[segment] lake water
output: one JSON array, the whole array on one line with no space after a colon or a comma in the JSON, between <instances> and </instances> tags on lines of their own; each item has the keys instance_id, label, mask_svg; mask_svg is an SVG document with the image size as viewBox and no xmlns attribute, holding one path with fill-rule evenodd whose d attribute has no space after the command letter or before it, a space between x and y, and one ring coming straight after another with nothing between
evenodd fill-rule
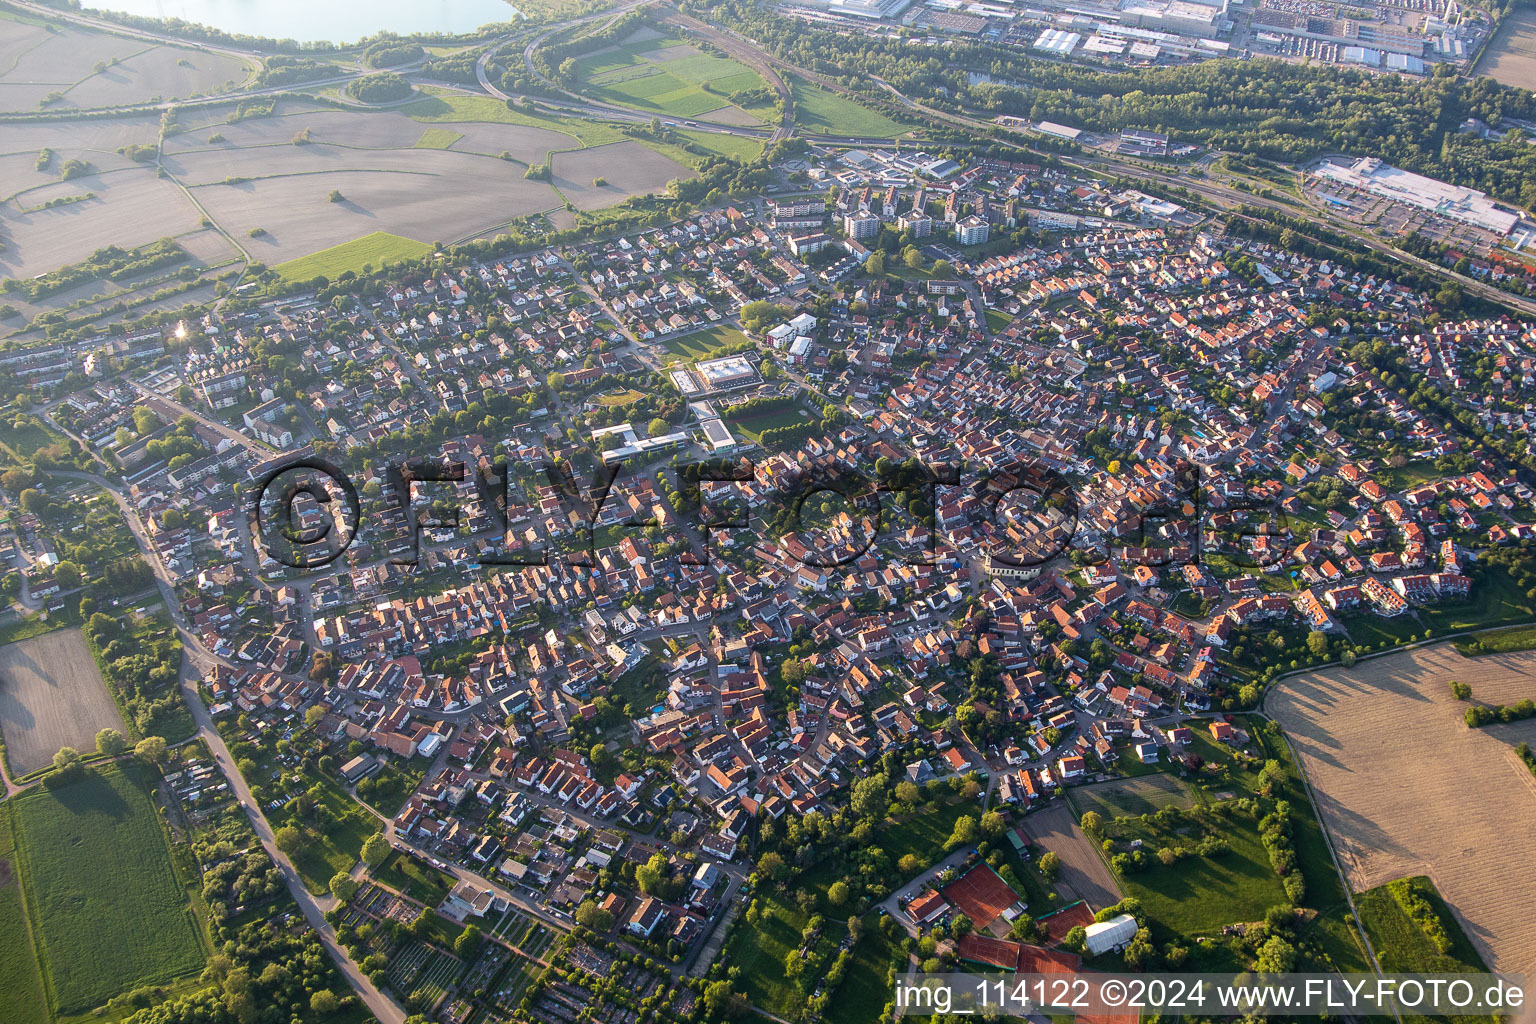
<instances>
[{"instance_id":1,"label":"lake water","mask_svg":"<svg viewBox=\"0 0 1536 1024\"><path fill-rule=\"evenodd\" d=\"M230 33L273 38L348 43L384 31L406 34L421 32L468 33L488 23L512 21L516 16L515 8L505 0L96 0L86 0L85 7L158 18L178 18Z\"/></svg>"}]
</instances>

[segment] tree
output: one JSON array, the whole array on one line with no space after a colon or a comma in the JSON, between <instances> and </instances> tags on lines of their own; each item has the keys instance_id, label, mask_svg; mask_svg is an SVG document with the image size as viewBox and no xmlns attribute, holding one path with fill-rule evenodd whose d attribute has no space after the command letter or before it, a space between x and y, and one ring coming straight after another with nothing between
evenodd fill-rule
<instances>
[{"instance_id":1,"label":"tree","mask_svg":"<svg viewBox=\"0 0 1536 1024\"><path fill-rule=\"evenodd\" d=\"M951 834L945 845L946 850L950 850L975 843L979 837L979 828L976 819L969 815L961 815L956 821Z\"/></svg>"},{"instance_id":2,"label":"tree","mask_svg":"<svg viewBox=\"0 0 1536 1024\"><path fill-rule=\"evenodd\" d=\"M306 726L313 727L319 724L324 718L326 713L324 708L318 704L312 706L306 710L304 718Z\"/></svg>"},{"instance_id":3,"label":"tree","mask_svg":"<svg viewBox=\"0 0 1536 1024\"><path fill-rule=\"evenodd\" d=\"M883 252L875 251L869 257L865 264L865 274L872 279L879 279L884 277L886 273L885 258Z\"/></svg>"},{"instance_id":4,"label":"tree","mask_svg":"<svg viewBox=\"0 0 1536 1024\"><path fill-rule=\"evenodd\" d=\"M276 830L273 839L279 850L291 857L295 855L303 847L305 840L303 833L297 828L291 825L285 825Z\"/></svg>"},{"instance_id":5,"label":"tree","mask_svg":"<svg viewBox=\"0 0 1536 1024\"><path fill-rule=\"evenodd\" d=\"M63 590L73 590L79 588L82 583L82 571L76 563L64 559L54 566L54 579Z\"/></svg>"},{"instance_id":6,"label":"tree","mask_svg":"<svg viewBox=\"0 0 1536 1024\"><path fill-rule=\"evenodd\" d=\"M482 931L477 925L471 924L466 926L460 934L454 941L454 951L456 955L465 960L478 948L482 939Z\"/></svg>"},{"instance_id":7,"label":"tree","mask_svg":"<svg viewBox=\"0 0 1536 1024\"><path fill-rule=\"evenodd\" d=\"M546 384L551 390L558 391L564 386L565 380L564 374L558 371L551 371L546 378Z\"/></svg>"},{"instance_id":8,"label":"tree","mask_svg":"<svg viewBox=\"0 0 1536 1024\"><path fill-rule=\"evenodd\" d=\"M1294 968L1296 961L1296 951L1293 945L1280 935L1273 935L1259 948L1255 968L1260 973L1286 973Z\"/></svg>"},{"instance_id":9,"label":"tree","mask_svg":"<svg viewBox=\"0 0 1536 1024\"><path fill-rule=\"evenodd\" d=\"M656 852L647 862L636 869L636 881L640 888L649 895L661 895L669 874L669 862L664 854Z\"/></svg>"},{"instance_id":10,"label":"tree","mask_svg":"<svg viewBox=\"0 0 1536 1024\"><path fill-rule=\"evenodd\" d=\"M1103 826L1103 820L1100 814L1094 811L1088 811L1082 816L1081 823L1082 830L1087 834L1096 838L1102 830Z\"/></svg>"},{"instance_id":11,"label":"tree","mask_svg":"<svg viewBox=\"0 0 1536 1024\"><path fill-rule=\"evenodd\" d=\"M142 761L154 765L162 764L166 755L167 747L165 739L157 735L151 735L142 739L135 745L134 752L136 757Z\"/></svg>"},{"instance_id":12,"label":"tree","mask_svg":"<svg viewBox=\"0 0 1536 1024\"><path fill-rule=\"evenodd\" d=\"M115 756L123 751L126 747L126 740L124 736L118 729L106 728L97 733L95 740L98 753L108 756Z\"/></svg>"},{"instance_id":13,"label":"tree","mask_svg":"<svg viewBox=\"0 0 1536 1024\"><path fill-rule=\"evenodd\" d=\"M54 768L62 774L72 774L79 768L83 760L82 756L76 748L66 746L60 748L53 757Z\"/></svg>"},{"instance_id":14,"label":"tree","mask_svg":"<svg viewBox=\"0 0 1536 1024\"><path fill-rule=\"evenodd\" d=\"M367 838L364 842L361 849L361 859L371 868L378 868L389 855L391 847L382 833L375 833Z\"/></svg>"},{"instance_id":15,"label":"tree","mask_svg":"<svg viewBox=\"0 0 1536 1024\"><path fill-rule=\"evenodd\" d=\"M930 273L933 278L943 280L952 279L955 275L952 264L946 260L941 259L934 262L932 267Z\"/></svg>"},{"instance_id":16,"label":"tree","mask_svg":"<svg viewBox=\"0 0 1536 1024\"><path fill-rule=\"evenodd\" d=\"M1061 861L1058 855L1053 851L1047 851L1039 860L1039 869L1047 881L1054 882L1059 874L1061 866Z\"/></svg>"},{"instance_id":17,"label":"tree","mask_svg":"<svg viewBox=\"0 0 1536 1024\"><path fill-rule=\"evenodd\" d=\"M1005 824L1002 814L996 811L988 811L981 816L980 823L981 831L990 839L997 839L1003 835Z\"/></svg>"},{"instance_id":18,"label":"tree","mask_svg":"<svg viewBox=\"0 0 1536 1024\"><path fill-rule=\"evenodd\" d=\"M916 784L909 780L904 780L896 784L895 791L896 800L904 805L912 806L916 804L920 796L920 792Z\"/></svg>"},{"instance_id":19,"label":"tree","mask_svg":"<svg viewBox=\"0 0 1536 1024\"><path fill-rule=\"evenodd\" d=\"M734 991L729 980L719 980L708 984L705 988L703 999L709 1017L713 1020L741 1017L747 1010L749 1005L744 996Z\"/></svg>"},{"instance_id":20,"label":"tree","mask_svg":"<svg viewBox=\"0 0 1536 1024\"><path fill-rule=\"evenodd\" d=\"M921 251L915 246L909 246L903 250L902 257L904 264L910 269L921 269L924 263L924 261Z\"/></svg>"},{"instance_id":21,"label":"tree","mask_svg":"<svg viewBox=\"0 0 1536 1024\"><path fill-rule=\"evenodd\" d=\"M888 780L882 773L858 779L854 784L849 806L851 812L857 819L872 819L877 820L883 817L888 805L886 789Z\"/></svg>"},{"instance_id":22,"label":"tree","mask_svg":"<svg viewBox=\"0 0 1536 1024\"><path fill-rule=\"evenodd\" d=\"M1075 925L1067 931L1062 943L1070 950L1081 953L1086 949L1086 928L1082 925Z\"/></svg>"},{"instance_id":23,"label":"tree","mask_svg":"<svg viewBox=\"0 0 1536 1024\"><path fill-rule=\"evenodd\" d=\"M352 899L359 887L359 883L349 874L345 872L338 872L331 877L328 886L330 890L342 903L347 903Z\"/></svg>"},{"instance_id":24,"label":"tree","mask_svg":"<svg viewBox=\"0 0 1536 1024\"><path fill-rule=\"evenodd\" d=\"M585 900L578 906L575 917L578 923L594 932L605 933L612 927L612 915L593 900Z\"/></svg>"},{"instance_id":25,"label":"tree","mask_svg":"<svg viewBox=\"0 0 1536 1024\"><path fill-rule=\"evenodd\" d=\"M339 189L332 189L329 195L329 202L334 203L341 203L346 199Z\"/></svg>"},{"instance_id":26,"label":"tree","mask_svg":"<svg viewBox=\"0 0 1536 1024\"><path fill-rule=\"evenodd\" d=\"M318 1014L327 1015L334 1013L339 1008L339 999L328 989L321 989L312 993L310 1001L310 1007L313 1012Z\"/></svg>"},{"instance_id":27,"label":"tree","mask_svg":"<svg viewBox=\"0 0 1536 1024\"><path fill-rule=\"evenodd\" d=\"M832 883L827 892L828 899L834 906L843 907L847 902L850 895L849 887L845 881L839 880Z\"/></svg>"},{"instance_id":28,"label":"tree","mask_svg":"<svg viewBox=\"0 0 1536 1024\"><path fill-rule=\"evenodd\" d=\"M951 925L951 929L953 933L957 938L962 937L972 931L973 925L970 919L962 913L957 913L952 920Z\"/></svg>"},{"instance_id":29,"label":"tree","mask_svg":"<svg viewBox=\"0 0 1536 1024\"><path fill-rule=\"evenodd\" d=\"M35 488L27 488L20 493L20 502L24 511L34 515L41 515L47 507L47 498L42 492Z\"/></svg>"},{"instance_id":30,"label":"tree","mask_svg":"<svg viewBox=\"0 0 1536 1024\"><path fill-rule=\"evenodd\" d=\"M667 433L670 429L670 424L664 419L657 417L650 420L648 427L648 433L650 437L658 437Z\"/></svg>"},{"instance_id":31,"label":"tree","mask_svg":"<svg viewBox=\"0 0 1536 1024\"><path fill-rule=\"evenodd\" d=\"M1309 633L1306 641L1309 652L1316 658L1320 660L1327 657L1329 650L1329 643L1327 634L1322 631L1314 630Z\"/></svg>"}]
</instances>

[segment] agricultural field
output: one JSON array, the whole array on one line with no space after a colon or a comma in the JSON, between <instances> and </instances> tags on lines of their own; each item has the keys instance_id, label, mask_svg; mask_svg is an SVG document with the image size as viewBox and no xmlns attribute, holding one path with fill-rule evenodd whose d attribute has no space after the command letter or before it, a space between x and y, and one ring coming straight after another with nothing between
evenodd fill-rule
<instances>
[{"instance_id":1,"label":"agricultural field","mask_svg":"<svg viewBox=\"0 0 1536 1024\"><path fill-rule=\"evenodd\" d=\"M321 275L333 280L346 270L361 273L368 269L379 269L389 262L417 259L433 251L431 244L379 231L298 259L277 265L273 269L284 278L294 281L307 281Z\"/></svg>"},{"instance_id":2,"label":"agricultural field","mask_svg":"<svg viewBox=\"0 0 1536 1024\"><path fill-rule=\"evenodd\" d=\"M816 134L890 138L903 134L909 128L877 111L822 88L792 74L789 79L795 104L795 123L798 128Z\"/></svg>"},{"instance_id":3,"label":"agricultural field","mask_svg":"<svg viewBox=\"0 0 1536 1024\"><path fill-rule=\"evenodd\" d=\"M443 128L427 128L415 144L415 148L440 149L448 149L463 138L462 133Z\"/></svg>"},{"instance_id":4,"label":"agricultural field","mask_svg":"<svg viewBox=\"0 0 1536 1024\"><path fill-rule=\"evenodd\" d=\"M1489 43L1476 68L1477 73L1491 77L1503 84L1529 90L1536 90L1536 10L1528 7L1516 7L1507 13L1494 39Z\"/></svg>"},{"instance_id":5,"label":"agricultural field","mask_svg":"<svg viewBox=\"0 0 1536 1024\"><path fill-rule=\"evenodd\" d=\"M1535 695L1536 654L1493 654L1465 660L1451 645L1443 644L1286 679L1269 692L1265 709L1284 728L1315 792L1320 816L1331 835L1349 885L1356 893L1371 890L1395 878L1428 872L1439 881L1445 902L1484 960L1497 971L1526 971L1536 967L1536 922L1527 911L1536 901L1536 880L1524 866L1526 852L1508 837L1536 830L1536 801L1532 800L1533 779L1514 753L1516 743L1536 740L1536 719L1470 730L1463 722L1464 705L1449 693L1453 679L1472 684L1473 700L1504 704Z\"/></svg>"},{"instance_id":6,"label":"agricultural field","mask_svg":"<svg viewBox=\"0 0 1536 1024\"><path fill-rule=\"evenodd\" d=\"M33 922L51 1006L60 1014L83 1013L121 992L145 984L157 984L198 972L206 957L201 931L172 862L166 836L136 765L107 766L57 788L37 787L16 798L12 807L28 915Z\"/></svg>"},{"instance_id":7,"label":"agricultural field","mask_svg":"<svg viewBox=\"0 0 1536 1024\"><path fill-rule=\"evenodd\" d=\"M1189 807L1191 803L1188 790L1184 783L1171 775L1155 774L1143 777L1077 787L1069 790L1069 796L1081 814L1093 810L1107 820L1118 817L1153 813L1166 806Z\"/></svg>"},{"instance_id":8,"label":"agricultural field","mask_svg":"<svg viewBox=\"0 0 1536 1024\"><path fill-rule=\"evenodd\" d=\"M12 802L0 803L0 1004L6 1008L6 1020L12 1024L50 1024L34 949L27 926L23 896L16 874L16 859L11 820Z\"/></svg>"},{"instance_id":9,"label":"agricultural field","mask_svg":"<svg viewBox=\"0 0 1536 1024\"><path fill-rule=\"evenodd\" d=\"M170 99L222 92L241 84L253 70L246 61L197 49L153 44L148 41L70 26L54 29L22 20L0 19L0 112L31 112L40 109L62 112L139 104L155 98Z\"/></svg>"},{"instance_id":10,"label":"agricultural field","mask_svg":"<svg viewBox=\"0 0 1536 1024\"><path fill-rule=\"evenodd\" d=\"M676 117L718 120L727 124L757 125L759 120L726 100L731 93L762 88L765 84L755 71L733 59L711 56L677 40L639 39L603 49L579 59L577 73L587 93L607 102Z\"/></svg>"},{"instance_id":11,"label":"agricultural field","mask_svg":"<svg viewBox=\"0 0 1536 1024\"><path fill-rule=\"evenodd\" d=\"M697 174L693 169L636 141L631 140L597 147L555 154L550 162L554 186L567 201L584 212L613 206L629 198L662 190L671 180L692 178ZM601 178L606 184L595 184Z\"/></svg>"},{"instance_id":12,"label":"agricultural field","mask_svg":"<svg viewBox=\"0 0 1536 1024\"><path fill-rule=\"evenodd\" d=\"M119 711L79 630L59 630L0 647L0 732L4 738L9 769L19 777L51 764L52 757L60 748L68 745L87 753L94 753L96 732L108 727L127 732Z\"/></svg>"},{"instance_id":13,"label":"agricultural field","mask_svg":"<svg viewBox=\"0 0 1536 1024\"><path fill-rule=\"evenodd\" d=\"M1023 825L1030 839L1047 851L1053 852L1062 860L1058 884L1066 903L1080 898L1096 909L1112 905L1121 898L1118 884L1101 857L1095 845L1082 831L1070 808L1064 803L1056 803L1046 809L1029 815Z\"/></svg>"}]
</instances>

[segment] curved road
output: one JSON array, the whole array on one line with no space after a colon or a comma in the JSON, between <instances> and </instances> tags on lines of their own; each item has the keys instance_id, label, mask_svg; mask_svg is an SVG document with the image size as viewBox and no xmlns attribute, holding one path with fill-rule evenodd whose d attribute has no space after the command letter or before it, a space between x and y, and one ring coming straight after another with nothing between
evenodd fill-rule
<instances>
[{"instance_id":1,"label":"curved road","mask_svg":"<svg viewBox=\"0 0 1536 1024\"><path fill-rule=\"evenodd\" d=\"M206 649L186 621L173 587L136 511L115 485L100 475L60 470L58 476L88 480L107 491L116 502L155 577L161 596L184 647L180 681L181 692L197 726L197 736L207 744L266 852L281 871L292 896L304 914L307 923L324 945L339 971L381 1024L404 1024L406 1013L376 987L341 945L323 915L337 903L333 896L317 897L309 893L289 858L274 844L273 831L213 723L212 716L197 690L198 664L227 663Z\"/></svg>"}]
</instances>

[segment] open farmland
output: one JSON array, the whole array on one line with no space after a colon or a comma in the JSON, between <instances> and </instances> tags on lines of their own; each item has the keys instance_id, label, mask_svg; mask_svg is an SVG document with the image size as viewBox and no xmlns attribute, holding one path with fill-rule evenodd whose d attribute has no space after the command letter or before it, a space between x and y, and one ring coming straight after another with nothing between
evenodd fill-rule
<instances>
[{"instance_id":1,"label":"open farmland","mask_svg":"<svg viewBox=\"0 0 1536 1024\"><path fill-rule=\"evenodd\" d=\"M584 150L555 154L551 164L555 186L578 210L595 210L615 205L630 197L660 190L671 180L693 178L695 171L635 141L628 141ZM596 187L593 182L598 177L604 178L608 184Z\"/></svg>"},{"instance_id":2,"label":"open farmland","mask_svg":"<svg viewBox=\"0 0 1536 1024\"><path fill-rule=\"evenodd\" d=\"M56 111L110 107L223 92L244 82L252 67L233 57L191 48L153 44L149 41L71 27L51 31L40 24L0 19L0 110L25 112L39 109L48 95L59 94L45 109Z\"/></svg>"},{"instance_id":3,"label":"open farmland","mask_svg":"<svg viewBox=\"0 0 1536 1024\"><path fill-rule=\"evenodd\" d=\"M20 776L50 764L53 756L62 746L72 746L85 752L94 752L96 733L105 727L124 729L122 718L78 629L61 630L0 647L0 729L3 733L11 771Z\"/></svg>"},{"instance_id":4,"label":"open farmland","mask_svg":"<svg viewBox=\"0 0 1536 1024\"><path fill-rule=\"evenodd\" d=\"M11 814L14 804L0 802L0 1006L5 1006L7 1024L47 1024L49 1019L41 979L25 917L24 902L16 872Z\"/></svg>"},{"instance_id":5,"label":"open farmland","mask_svg":"<svg viewBox=\"0 0 1536 1024\"><path fill-rule=\"evenodd\" d=\"M1487 47L1476 69L1478 73L1491 77L1503 84L1529 90L1536 90L1536 8L1518 7L1508 12L1497 34Z\"/></svg>"},{"instance_id":6,"label":"open farmland","mask_svg":"<svg viewBox=\"0 0 1536 1024\"><path fill-rule=\"evenodd\" d=\"M1450 696L1450 681L1470 682L1475 700L1506 704L1536 694L1536 654L1501 654L1465 659L1446 644L1285 679L1268 695L1267 710L1286 730L1315 792L1322 820L1331 834L1352 890L1362 892L1403 876L1430 875L1476 949L1495 971L1528 971L1536 967L1536 919L1528 912L1536 902L1536 878L1528 869L1528 850L1510 837L1536 833L1536 779L1517 759L1512 748L1521 740L1536 741L1536 719L1470 730L1461 719L1466 705Z\"/></svg>"},{"instance_id":7,"label":"open farmland","mask_svg":"<svg viewBox=\"0 0 1536 1024\"><path fill-rule=\"evenodd\" d=\"M174 869L162 827L136 767L130 763L124 767L108 766L60 788L37 787L15 799L13 811L29 918L34 922L51 1004L57 1013L70 1014L91 1010L119 992L145 984L156 984L199 971L205 959L199 928Z\"/></svg>"},{"instance_id":8,"label":"open farmland","mask_svg":"<svg viewBox=\"0 0 1536 1024\"><path fill-rule=\"evenodd\" d=\"M425 243L384 232L375 232L368 235L274 267L275 271L289 280L307 281L321 275L334 280L338 275L348 270L358 273L364 272L365 268L378 269L387 263L418 258L432 251L432 247Z\"/></svg>"},{"instance_id":9,"label":"open farmland","mask_svg":"<svg viewBox=\"0 0 1536 1024\"><path fill-rule=\"evenodd\" d=\"M671 116L717 120L727 124L757 125L759 119L726 102L730 93L761 88L765 83L752 69L733 59L706 55L693 46L675 41L636 38L629 42L599 50L578 60L578 72L589 93L605 101Z\"/></svg>"}]
</instances>

